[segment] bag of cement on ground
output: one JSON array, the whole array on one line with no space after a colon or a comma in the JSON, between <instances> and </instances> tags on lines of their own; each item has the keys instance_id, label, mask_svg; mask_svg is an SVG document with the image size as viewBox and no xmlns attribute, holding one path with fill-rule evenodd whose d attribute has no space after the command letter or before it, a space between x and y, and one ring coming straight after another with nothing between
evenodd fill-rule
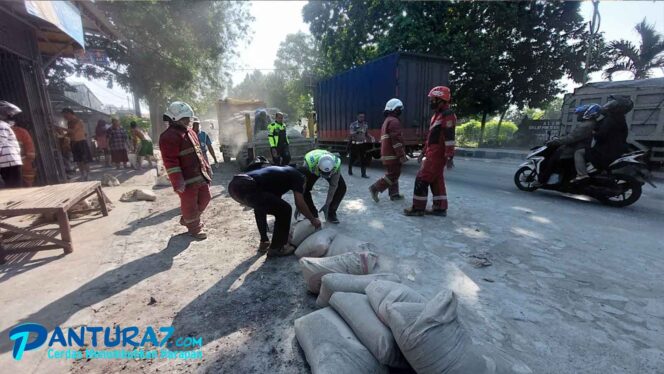
<instances>
[{"instance_id":1,"label":"bag of cement on ground","mask_svg":"<svg viewBox=\"0 0 664 374\"><path fill-rule=\"evenodd\" d=\"M311 235L302 242L297 248L295 254L298 258L307 257L323 257L327 251L332 241L337 234L336 230L330 229L323 229Z\"/></svg>"},{"instance_id":2,"label":"bag of cement on ground","mask_svg":"<svg viewBox=\"0 0 664 374\"><path fill-rule=\"evenodd\" d=\"M378 260L378 256L372 252L358 252L356 253L347 253L339 256L319 258L302 258L299 261L308 290L313 293L318 294L321 286L321 279L325 274L334 273L356 274L356 275L372 273Z\"/></svg>"},{"instance_id":3,"label":"bag of cement on ground","mask_svg":"<svg viewBox=\"0 0 664 374\"><path fill-rule=\"evenodd\" d=\"M382 322L387 324L387 308L392 304L398 302L410 302L423 303L427 300L421 295L409 287L399 283L383 280L374 280L366 287L365 292L374 311Z\"/></svg>"},{"instance_id":4,"label":"bag of cement on ground","mask_svg":"<svg viewBox=\"0 0 664 374\"><path fill-rule=\"evenodd\" d=\"M315 227L311 224L309 220L298 221L293 227L292 230L292 234L290 239L290 243L296 247L300 245L303 241L316 231Z\"/></svg>"},{"instance_id":5,"label":"bag of cement on ground","mask_svg":"<svg viewBox=\"0 0 664 374\"><path fill-rule=\"evenodd\" d=\"M110 174L104 174L101 181L102 186L109 187L119 186L120 184L119 180L114 176Z\"/></svg>"},{"instance_id":6,"label":"bag of cement on ground","mask_svg":"<svg viewBox=\"0 0 664 374\"><path fill-rule=\"evenodd\" d=\"M315 304L320 308L328 306L330 297L336 292L350 292L363 294L365 293L365 289L373 280L385 280L399 282L400 280L396 274L382 273L363 275L359 275L336 273L331 273L323 276L321 280L321 288Z\"/></svg>"},{"instance_id":7,"label":"bag of cement on ground","mask_svg":"<svg viewBox=\"0 0 664 374\"><path fill-rule=\"evenodd\" d=\"M372 353L379 363L393 367L403 368L408 366L395 341L390 329L379 320L373 311L366 295L355 293L337 292L330 298L330 304L352 330L361 343Z\"/></svg>"},{"instance_id":8,"label":"bag of cement on ground","mask_svg":"<svg viewBox=\"0 0 664 374\"><path fill-rule=\"evenodd\" d=\"M156 194L149 190L141 189L137 189L125 193L121 196L120 201L124 202L141 201L139 200L150 201L156 201Z\"/></svg>"},{"instance_id":9,"label":"bag of cement on ground","mask_svg":"<svg viewBox=\"0 0 664 374\"><path fill-rule=\"evenodd\" d=\"M388 369L377 361L371 353L356 337L340 316L330 308L325 308L309 314L298 319L294 323L296 337L304 352L313 374L388 374Z\"/></svg>"},{"instance_id":10,"label":"bag of cement on ground","mask_svg":"<svg viewBox=\"0 0 664 374\"><path fill-rule=\"evenodd\" d=\"M462 374L466 373L485 374L531 373L530 369L524 364L508 357L504 353L473 344L462 324L458 321L456 312L457 304L456 295L451 291L447 290L441 292L426 304L401 303L397 302L390 305L387 310L387 322L401 351L408 361L418 374Z\"/></svg>"},{"instance_id":11,"label":"bag of cement on ground","mask_svg":"<svg viewBox=\"0 0 664 374\"><path fill-rule=\"evenodd\" d=\"M334 239L330 245L326 255L328 257L336 256L342 254L351 252L372 251L376 251L377 248L372 244L364 241L358 240L354 238L342 234L338 234Z\"/></svg>"},{"instance_id":12,"label":"bag of cement on ground","mask_svg":"<svg viewBox=\"0 0 664 374\"><path fill-rule=\"evenodd\" d=\"M172 186L171 185L170 179L169 179L167 174L163 174L156 177L155 184L155 186L166 187Z\"/></svg>"}]
</instances>

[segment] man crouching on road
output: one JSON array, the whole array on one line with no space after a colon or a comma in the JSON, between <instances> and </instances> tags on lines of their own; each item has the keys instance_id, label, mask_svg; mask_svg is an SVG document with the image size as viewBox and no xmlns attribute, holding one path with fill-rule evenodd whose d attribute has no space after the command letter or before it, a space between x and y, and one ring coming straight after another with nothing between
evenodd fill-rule
<instances>
[{"instance_id":1,"label":"man crouching on road","mask_svg":"<svg viewBox=\"0 0 664 374\"><path fill-rule=\"evenodd\" d=\"M211 199L209 184L211 180L211 169L201 152L198 136L189 126L194 113L191 107L183 102L172 102L164 116L164 120L169 122L169 127L160 135L159 144L164 166L174 189L180 198L182 216L180 223L188 228L189 234L197 239L207 239L207 234L202 229L201 216Z\"/></svg>"},{"instance_id":2,"label":"man crouching on road","mask_svg":"<svg viewBox=\"0 0 664 374\"><path fill-rule=\"evenodd\" d=\"M347 190L346 184L340 172L341 166L341 158L325 150L320 149L316 149L309 152L305 155L304 164L302 171L306 179L306 183L304 193L304 198L309 208L314 215L318 218L318 212L312 198L311 192L313 187L320 177L324 178L328 182L329 186L326 201L321 211L325 213L325 218L327 222L338 224L339 222L336 212Z\"/></svg>"},{"instance_id":3,"label":"man crouching on road","mask_svg":"<svg viewBox=\"0 0 664 374\"><path fill-rule=\"evenodd\" d=\"M321 222L311 213L303 196L305 181L305 177L295 168L288 166L269 166L250 171L244 174L235 175L228 186L228 192L233 199L243 205L253 208L257 225L261 238L261 243L259 247L259 252L267 251L268 257L285 256L292 254L295 248L288 244L292 210L290 204L283 200L281 196L289 191L293 191L294 198L296 207L311 223L317 229L321 227ZM273 235L271 244L267 235L267 214L275 216Z\"/></svg>"}]
</instances>

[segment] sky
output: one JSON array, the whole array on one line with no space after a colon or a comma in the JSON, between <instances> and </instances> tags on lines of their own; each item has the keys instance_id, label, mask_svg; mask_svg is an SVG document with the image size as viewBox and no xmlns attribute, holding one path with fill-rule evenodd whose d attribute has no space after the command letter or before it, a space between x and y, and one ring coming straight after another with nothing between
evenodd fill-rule
<instances>
[{"instance_id":1,"label":"sky","mask_svg":"<svg viewBox=\"0 0 664 374\"><path fill-rule=\"evenodd\" d=\"M250 1L251 13L255 19L252 25L253 34L248 42L241 43L238 48L237 68L232 73L233 82L237 84L241 82L246 74L256 69L263 69L267 72L274 67L273 63L280 43L285 39L286 35L300 31L308 32L308 25L302 21L302 9L307 1ZM628 39L636 43L639 39L634 27L638 23L645 17L649 23L654 23L658 32L664 34L664 1L615 1L601 0L599 7L601 18L600 31L605 33L606 40ZM104 103L127 107L127 98L129 94L119 87L111 89L106 88L105 82L96 81L89 84L90 88ZM593 7L591 1L585 1L581 7L581 13L588 20L592 19ZM563 80L567 91L579 86L568 80ZM614 80L631 79L631 74L615 74ZM591 75L591 81L602 80L600 72ZM71 78L72 82L86 81L81 78ZM664 76L664 72L658 71L655 76Z\"/></svg>"}]
</instances>

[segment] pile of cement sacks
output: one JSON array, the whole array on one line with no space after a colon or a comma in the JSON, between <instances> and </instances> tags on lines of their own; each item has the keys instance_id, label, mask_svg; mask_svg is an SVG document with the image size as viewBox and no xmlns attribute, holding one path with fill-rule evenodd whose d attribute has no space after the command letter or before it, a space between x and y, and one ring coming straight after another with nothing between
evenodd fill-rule
<instances>
[{"instance_id":1,"label":"pile of cement sacks","mask_svg":"<svg viewBox=\"0 0 664 374\"><path fill-rule=\"evenodd\" d=\"M388 373L392 370L400 371L409 370L425 374L457 374L532 373L526 365L493 348L473 343L467 331L457 317L457 296L451 291L445 290L429 300L408 286L401 284L397 274L380 273L380 260L373 245L337 233L329 228L317 232L297 226L306 223L299 223L295 226L292 243L298 245L297 252L307 289L318 296L316 303L321 309L295 320L295 333L313 373L347 374L356 373Z\"/></svg>"}]
</instances>

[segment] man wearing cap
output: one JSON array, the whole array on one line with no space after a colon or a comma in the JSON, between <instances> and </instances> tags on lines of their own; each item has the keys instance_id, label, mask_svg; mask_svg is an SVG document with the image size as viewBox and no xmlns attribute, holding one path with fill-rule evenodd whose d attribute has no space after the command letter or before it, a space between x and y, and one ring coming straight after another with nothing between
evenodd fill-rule
<instances>
[{"instance_id":1,"label":"man wearing cap","mask_svg":"<svg viewBox=\"0 0 664 374\"><path fill-rule=\"evenodd\" d=\"M81 173L82 180L86 181L88 180L89 164L92 160L92 156L87 139L85 125L82 120L77 117L71 108L64 108L61 112L67 123L67 135L70 139L71 149L74 161L77 165Z\"/></svg>"},{"instance_id":2,"label":"man wearing cap","mask_svg":"<svg viewBox=\"0 0 664 374\"><path fill-rule=\"evenodd\" d=\"M213 159L215 164L219 164L218 163L211 139L207 133L200 128L200 121L197 117L193 117L193 129L195 133L197 133L201 149L202 152L206 160L209 164L209 159L207 155L208 151L209 151Z\"/></svg>"},{"instance_id":3,"label":"man wearing cap","mask_svg":"<svg viewBox=\"0 0 664 374\"><path fill-rule=\"evenodd\" d=\"M296 207L311 223L317 229L321 227L320 221L313 215L305 201L304 194L305 177L295 168L288 166L273 166L259 167L244 174L235 175L228 186L229 195L236 201L253 209L261 241L259 248L259 252L267 251L268 257L291 255L296 248L288 244L289 233L292 213L292 209L289 203L283 200L282 196L289 191L293 192ZM274 216L275 220L272 241L267 236L267 214Z\"/></svg>"},{"instance_id":4,"label":"man wearing cap","mask_svg":"<svg viewBox=\"0 0 664 374\"><path fill-rule=\"evenodd\" d=\"M313 201L311 193L313 187L320 177L328 181L329 186L326 200L324 206L319 210L325 213L325 217L327 222L338 224L339 222L336 212L346 192L347 188L344 180L340 173L341 163L341 158L325 150L320 149L316 149L309 152L305 155L304 164L300 170L304 175L306 180L304 192L304 198L309 208L314 215L318 218L318 211Z\"/></svg>"},{"instance_id":5,"label":"man wearing cap","mask_svg":"<svg viewBox=\"0 0 664 374\"><path fill-rule=\"evenodd\" d=\"M268 125L268 138L271 150L271 154L273 158L273 165L287 165L290 163L291 157L289 149L289 141L287 134L286 126L283 122L284 118L284 114L278 111L275 115L275 121Z\"/></svg>"},{"instance_id":6,"label":"man wearing cap","mask_svg":"<svg viewBox=\"0 0 664 374\"><path fill-rule=\"evenodd\" d=\"M203 225L200 218L211 199L209 184L211 180L211 173L210 166L202 155L197 134L190 127L191 118L195 116L192 108L185 102L174 102L169 106L167 111L164 115L164 120L168 119L169 127L160 135L159 144L164 166L173 187L180 198L180 203L182 216L180 221L182 225L186 226L190 235L197 239L207 239L207 234L202 231Z\"/></svg>"}]
</instances>

